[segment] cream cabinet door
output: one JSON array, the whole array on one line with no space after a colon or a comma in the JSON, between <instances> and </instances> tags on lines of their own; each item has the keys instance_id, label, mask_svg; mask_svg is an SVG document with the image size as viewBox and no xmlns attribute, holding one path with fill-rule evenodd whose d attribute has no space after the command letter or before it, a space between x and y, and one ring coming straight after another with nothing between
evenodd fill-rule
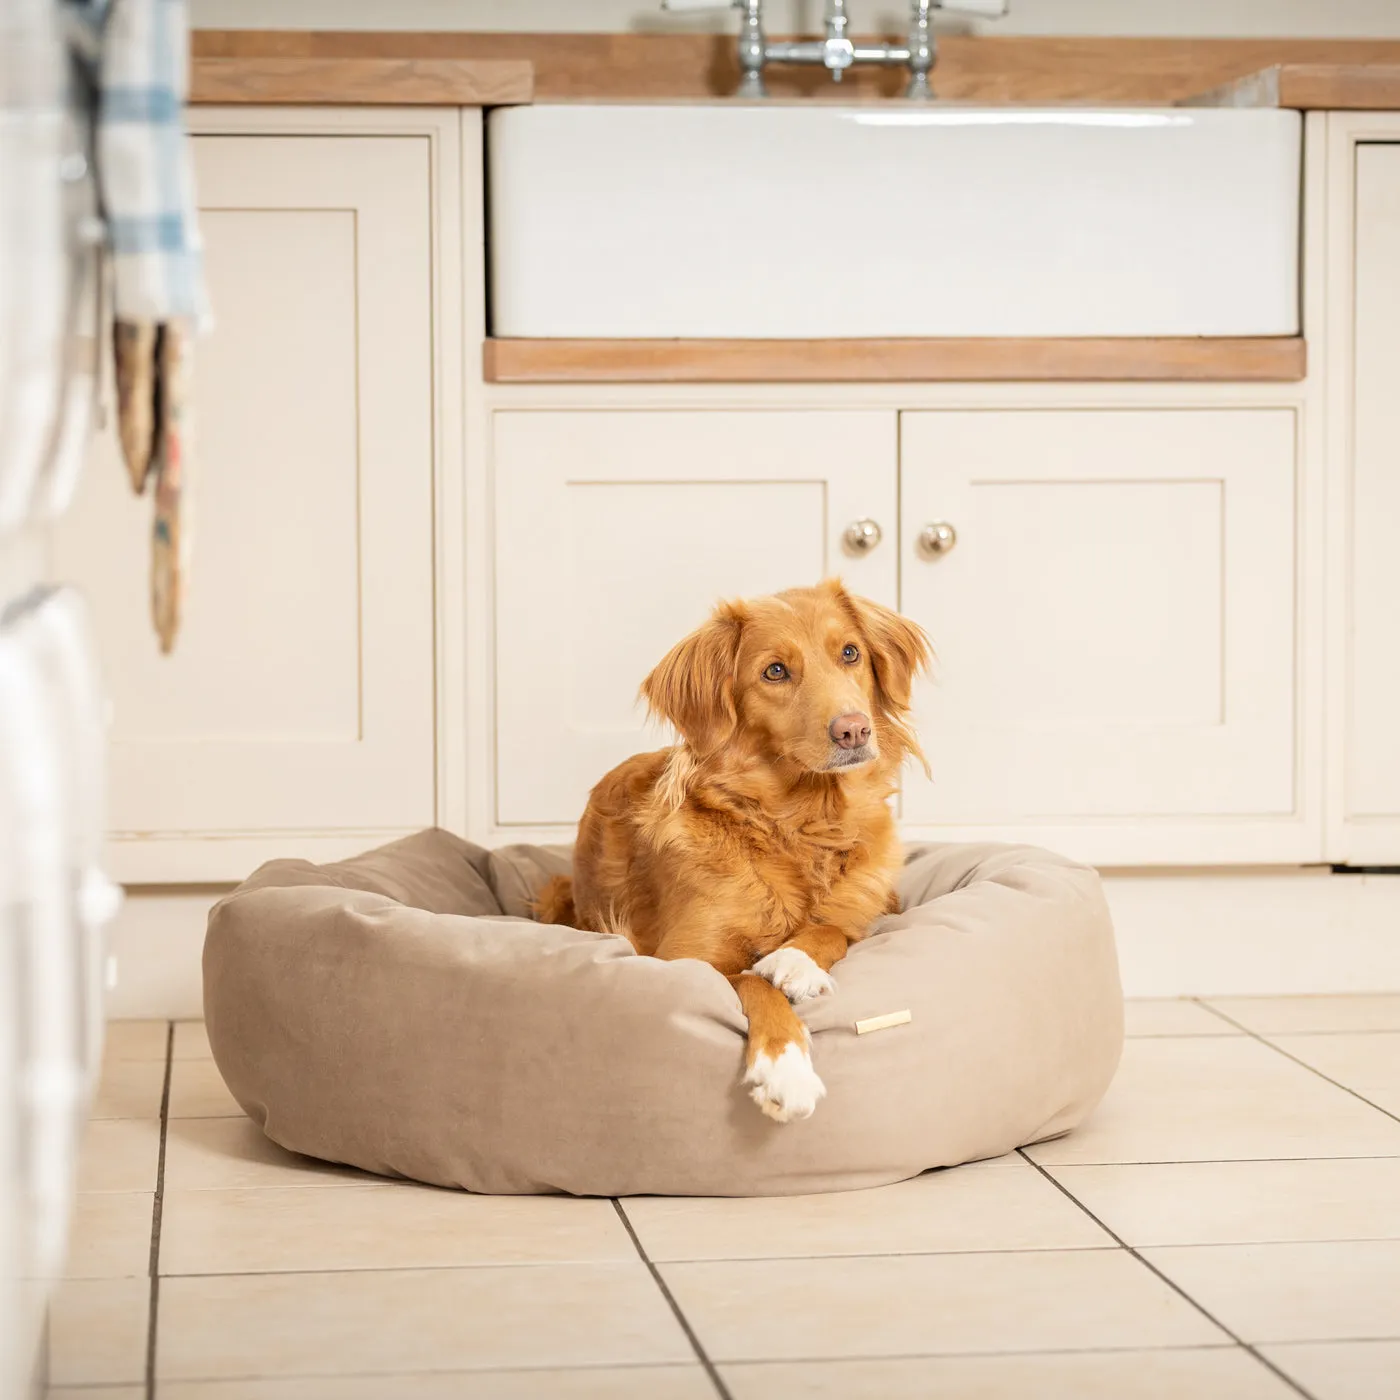
<instances>
[{"instance_id":1,"label":"cream cabinet door","mask_svg":"<svg viewBox=\"0 0 1400 1400\"><path fill-rule=\"evenodd\" d=\"M1336 535L1343 565L1345 698L1342 708L1342 821L1329 855L1354 864L1400 865L1400 548L1400 334L1400 143L1360 143L1355 148L1355 258L1352 315L1354 319L1351 453L1337 465L1344 476L1342 528Z\"/></svg>"},{"instance_id":2,"label":"cream cabinet door","mask_svg":"<svg viewBox=\"0 0 1400 1400\"><path fill-rule=\"evenodd\" d=\"M766 594L840 573L853 589L892 605L896 594L896 416L891 412L501 411L494 418L496 819L499 826L571 826L580 816L593 783L628 755L672 742L664 730L644 727L638 684L671 645L702 622L718 598ZM850 522L869 518L884 532L882 542L866 552L847 553L842 536Z\"/></svg>"},{"instance_id":3,"label":"cream cabinet door","mask_svg":"<svg viewBox=\"0 0 1400 1400\"><path fill-rule=\"evenodd\" d=\"M1296 821L1295 420L1290 409L952 411L909 413L902 418L902 599L904 611L927 627L939 656L936 680L920 691L919 722L934 778L910 777L904 793L904 820L912 830L1044 841L1097 863L1169 863L1301 858ZM952 548L930 552L923 531L944 522L956 532Z\"/></svg>"},{"instance_id":4,"label":"cream cabinet door","mask_svg":"<svg viewBox=\"0 0 1400 1400\"><path fill-rule=\"evenodd\" d=\"M199 347L193 383L193 557L185 619L173 656L159 656L148 617L149 499L133 501L109 429L87 471L83 492L58 536L56 568L83 588L93 609L113 706L111 815L117 837L138 838L147 856L116 864L142 878L207 878L240 873L239 856L223 871L218 858L162 863L151 844L246 837L251 833L382 833L430 824L434 816L432 328L428 140L415 137L220 135L195 138L197 177L216 329Z\"/></svg>"}]
</instances>

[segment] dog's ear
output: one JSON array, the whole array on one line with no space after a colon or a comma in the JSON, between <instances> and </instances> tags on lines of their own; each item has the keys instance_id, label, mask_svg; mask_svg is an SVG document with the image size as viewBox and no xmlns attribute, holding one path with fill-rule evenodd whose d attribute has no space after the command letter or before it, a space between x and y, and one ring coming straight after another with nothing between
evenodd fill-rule
<instances>
[{"instance_id":1,"label":"dog's ear","mask_svg":"<svg viewBox=\"0 0 1400 1400\"><path fill-rule=\"evenodd\" d=\"M917 759L928 774L929 764L907 719L911 705L913 680L917 674L927 670L933 655L930 642L922 628L896 612L872 601L848 593L839 581L834 581L833 592L848 610L864 637L874 676L883 734L882 743Z\"/></svg>"},{"instance_id":2,"label":"dog's ear","mask_svg":"<svg viewBox=\"0 0 1400 1400\"><path fill-rule=\"evenodd\" d=\"M913 680L917 674L927 670L933 655L930 641L922 628L898 613L873 601L850 594L838 580L828 580L826 585L849 612L864 636L882 702L894 719L907 714L911 704Z\"/></svg>"},{"instance_id":3,"label":"dog's ear","mask_svg":"<svg viewBox=\"0 0 1400 1400\"><path fill-rule=\"evenodd\" d=\"M733 735L738 721L735 699L735 669L743 621L742 609L736 604L722 604L705 624L673 647L642 683L641 692L651 712L670 722L698 755L711 754Z\"/></svg>"},{"instance_id":4,"label":"dog's ear","mask_svg":"<svg viewBox=\"0 0 1400 1400\"><path fill-rule=\"evenodd\" d=\"M863 634L882 701L894 717L908 713L911 703L914 676L927 669L932 657L932 649L926 633L916 624L894 611L870 600L850 594L838 581L833 588L852 616Z\"/></svg>"}]
</instances>

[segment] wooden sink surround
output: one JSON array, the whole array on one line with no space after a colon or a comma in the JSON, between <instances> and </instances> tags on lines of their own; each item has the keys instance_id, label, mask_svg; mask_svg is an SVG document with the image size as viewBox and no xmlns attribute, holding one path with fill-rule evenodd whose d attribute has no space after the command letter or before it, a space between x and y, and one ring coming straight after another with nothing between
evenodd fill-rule
<instances>
[{"instance_id":1,"label":"wooden sink surround","mask_svg":"<svg viewBox=\"0 0 1400 1400\"><path fill-rule=\"evenodd\" d=\"M203 30L192 35L191 102L218 104L514 105L532 101L709 100L726 98L739 80L733 39L719 34L485 33L395 31ZM1306 347L1302 337L1248 338L785 340L486 340L482 372L493 383L1008 381L1300 380L1306 373ZM1400 40L978 37L941 36L934 86L944 100L985 103L1268 106L1304 109L1400 109ZM898 71L857 67L839 89L815 69L775 65L766 76L775 99L855 101L898 99L904 82Z\"/></svg>"},{"instance_id":2,"label":"wooden sink surround","mask_svg":"<svg viewBox=\"0 0 1400 1400\"><path fill-rule=\"evenodd\" d=\"M739 78L732 37L712 34L492 33L397 31L201 30L193 34L192 102L295 101L294 96L260 97L253 81L239 97L232 65L271 60L398 61L398 70L383 69L388 86L376 92L361 70L347 69L343 90L309 100L348 102L404 102L403 62L530 65L530 84L500 70L482 70L482 87L497 86L502 95L482 94L483 106L534 100L650 100L718 98L731 94ZM970 37L941 35L933 82L940 99L997 103L1092 102L1135 105L1174 104L1230 87L1267 69L1282 68L1279 95L1267 105L1326 107L1400 107L1400 40L1041 37ZM856 67L838 89L819 69L774 64L765 77L774 96L849 102L899 96L904 80L899 70ZM318 94L326 93L330 68L305 69ZM1377 81L1376 67L1399 70ZM288 85L293 69L277 75Z\"/></svg>"}]
</instances>

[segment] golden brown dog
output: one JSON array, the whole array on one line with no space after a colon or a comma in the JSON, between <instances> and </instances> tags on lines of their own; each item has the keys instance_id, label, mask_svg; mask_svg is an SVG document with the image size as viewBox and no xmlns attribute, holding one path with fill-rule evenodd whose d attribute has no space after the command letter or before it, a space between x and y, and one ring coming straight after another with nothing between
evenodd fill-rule
<instances>
[{"instance_id":1,"label":"golden brown dog","mask_svg":"<svg viewBox=\"0 0 1400 1400\"><path fill-rule=\"evenodd\" d=\"M745 1082L763 1113L780 1122L808 1116L826 1091L811 1064L808 1033L790 1005L833 989L828 971L883 913L899 909L893 886L902 855L888 802L905 756L924 758L907 723L914 674L929 662L928 641L921 629L887 608L849 594L838 580L718 607L708 622L673 648L640 687L650 709L675 725L684 742L675 747L629 758L594 787L579 828L573 877L551 880L537 902L540 919L625 935L641 955L705 960L731 979L749 1023Z\"/></svg>"}]
</instances>

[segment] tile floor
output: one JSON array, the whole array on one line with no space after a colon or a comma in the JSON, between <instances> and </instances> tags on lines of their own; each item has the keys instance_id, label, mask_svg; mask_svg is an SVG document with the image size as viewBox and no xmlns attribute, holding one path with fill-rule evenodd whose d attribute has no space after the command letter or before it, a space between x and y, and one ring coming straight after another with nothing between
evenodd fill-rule
<instances>
[{"instance_id":1,"label":"tile floor","mask_svg":"<svg viewBox=\"0 0 1400 1400\"><path fill-rule=\"evenodd\" d=\"M1079 1133L1017 1154L862 1193L770 1200L487 1198L386 1181L282 1153L237 1113L197 1024L123 1023L111 1026L105 1075L86 1140L68 1275L51 1311L51 1400L456 1400L704 1400L968 1398L1054 1400L1391 1400L1400 1395L1400 995L1131 1003L1125 1063L1105 1104Z\"/></svg>"}]
</instances>

